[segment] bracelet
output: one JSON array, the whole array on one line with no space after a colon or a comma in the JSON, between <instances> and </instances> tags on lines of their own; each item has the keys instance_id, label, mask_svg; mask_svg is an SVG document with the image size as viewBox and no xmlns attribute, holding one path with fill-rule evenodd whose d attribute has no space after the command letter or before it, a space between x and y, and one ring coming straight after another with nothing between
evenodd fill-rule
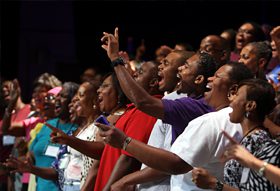
<instances>
[{"instance_id":1,"label":"bracelet","mask_svg":"<svg viewBox=\"0 0 280 191\"><path fill-rule=\"evenodd\" d=\"M124 65L125 63L124 59L122 57L118 57L118 58L112 61L111 64L111 65L113 68L118 65Z\"/></svg>"},{"instance_id":2,"label":"bracelet","mask_svg":"<svg viewBox=\"0 0 280 191\"><path fill-rule=\"evenodd\" d=\"M263 163L262 167L258 170L258 172L260 176L264 176L264 172L266 168L266 166L269 164L267 162L263 162Z\"/></svg>"},{"instance_id":3,"label":"bracelet","mask_svg":"<svg viewBox=\"0 0 280 191\"><path fill-rule=\"evenodd\" d=\"M222 191L224 186L223 182L219 180L217 180L215 190L218 191Z\"/></svg>"},{"instance_id":4,"label":"bracelet","mask_svg":"<svg viewBox=\"0 0 280 191\"><path fill-rule=\"evenodd\" d=\"M126 137L124 141L122 149L125 150L126 150L127 147L130 142L131 142L132 138L130 137Z\"/></svg>"}]
</instances>

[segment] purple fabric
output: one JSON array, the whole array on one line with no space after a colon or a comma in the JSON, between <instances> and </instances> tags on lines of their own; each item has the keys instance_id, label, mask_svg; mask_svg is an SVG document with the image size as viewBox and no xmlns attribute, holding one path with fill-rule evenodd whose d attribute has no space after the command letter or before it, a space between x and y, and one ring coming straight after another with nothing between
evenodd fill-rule
<instances>
[{"instance_id":1,"label":"purple fabric","mask_svg":"<svg viewBox=\"0 0 280 191\"><path fill-rule=\"evenodd\" d=\"M215 110L206 104L203 98L197 99L195 99L188 97L178 99L174 100L161 99L164 106L164 117L163 122L172 125L172 144L176 139L184 130L187 126L190 121L200 116L213 111Z\"/></svg>"}]
</instances>

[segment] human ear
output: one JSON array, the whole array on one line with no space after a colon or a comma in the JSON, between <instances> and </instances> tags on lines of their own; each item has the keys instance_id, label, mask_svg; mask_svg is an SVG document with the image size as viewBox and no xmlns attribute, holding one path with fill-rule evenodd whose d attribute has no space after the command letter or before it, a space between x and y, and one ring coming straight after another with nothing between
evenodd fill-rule
<instances>
[{"instance_id":1,"label":"human ear","mask_svg":"<svg viewBox=\"0 0 280 191\"><path fill-rule=\"evenodd\" d=\"M196 84L200 84L204 82L204 76L202 75L198 75L195 79L194 83Z\"/></svg>"}]
</instances>

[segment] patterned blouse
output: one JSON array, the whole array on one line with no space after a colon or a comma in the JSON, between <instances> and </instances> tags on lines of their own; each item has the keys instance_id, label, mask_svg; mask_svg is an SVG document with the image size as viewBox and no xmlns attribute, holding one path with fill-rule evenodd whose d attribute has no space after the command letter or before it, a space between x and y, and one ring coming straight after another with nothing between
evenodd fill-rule
<instances>
[{"instance_id":1,"label":"patterned blouse","mask_svg":"<svg viewBox=\"0 0 280 191\"><path fill-rule=\"evenodd\" d=\"M271 140L269 133L263 130L259 130L249 135L244 137L240 143L242 145L251 153L253 153L258 150L262 148L264 144L265 143ZM224 180L226 184L233 187L238 188L240 183L243 169L243 167L240 163L233 159L228 161L225 165L224 170Z\"/></svg>"},{"instance_id":2,"label":"patterned blouse","mask_svg":"<svg viewBox=\"0 0 280 191\"><path fill-rule=\"evenodd\" d=\"M255 171L250 169L247 180L245 180L245 182L240 184L240 190L243 191L247 190L262 191L280 191L280 187L278 187L274 184L272 183L264 177L259 174ZM265 161L276 166L280 169L280 142L275 140L271 140L271 141L265 143L263 148L256 152L254 155L261 160Z\"/></svg>"}]
</instances>

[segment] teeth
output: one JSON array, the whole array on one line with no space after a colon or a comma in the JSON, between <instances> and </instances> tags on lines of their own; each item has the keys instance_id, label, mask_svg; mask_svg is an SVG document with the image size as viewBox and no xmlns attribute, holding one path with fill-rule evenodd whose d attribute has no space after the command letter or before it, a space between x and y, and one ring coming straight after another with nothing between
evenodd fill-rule
<instances>
[{"instance_id":1,"label":"teeth","mask_svg":"<svg viewBox=\"0 0 280 191\"><path fill-rule=\"evenodd\" d=\"M211 87L208 83L206 86L207 89L211 89Z\"/></svg>"},{"instance_id":2,"label":"teeth","mask_svg":"<svg viewBox=\"0 0 280 191\"><path fill-rule=\"evenodd\" d=\"M177 78L181 79L181 76L177 73L176 77L177 75Z\"/></svg>"}]
</instances>

